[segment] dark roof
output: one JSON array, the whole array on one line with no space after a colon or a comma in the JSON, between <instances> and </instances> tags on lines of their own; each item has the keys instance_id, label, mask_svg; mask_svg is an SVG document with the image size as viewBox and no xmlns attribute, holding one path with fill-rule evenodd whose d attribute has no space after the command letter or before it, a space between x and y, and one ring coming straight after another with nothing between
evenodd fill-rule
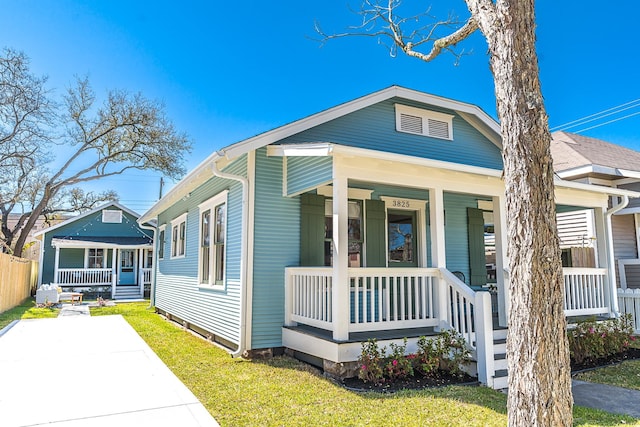
<instances>
[{"instance_id":1,"label":"dark roof","mask_svg":"<svg viewBox=\"0 0 640 427\"><path fill-rule=\"evenodd\" d=\"M640 152L595 138L564 132L554 132L552 136L551 149L554 162L554 170L558 172L583 166L596 165L617 169L636 171L640 171Z\"/></svg>"},{"instance_id":2,"label":"dark roof","mask_svg":"<svg viewBox=\"0 0 640 427\"><path fill-rule=\"evenodd\" d=\"M148 245L152 245L152 238L144 236L136 237L125 237L103 236L54 236L53 238L58 240L71 241L91 242L98 243L115 244L125 246Z\"/></svg>"}]
</instances>

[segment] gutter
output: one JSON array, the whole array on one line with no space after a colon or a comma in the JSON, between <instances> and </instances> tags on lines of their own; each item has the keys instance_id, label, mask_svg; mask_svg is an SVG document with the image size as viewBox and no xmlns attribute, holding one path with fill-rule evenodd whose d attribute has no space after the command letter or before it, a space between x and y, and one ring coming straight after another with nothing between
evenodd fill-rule
<instances>
[{"instance_id":1,"label":"gutter","mask_svg":"<svg viewBox=\"0 0 640 427\"><path fill-rule=\"evenodd\" d=\"M159 268L158 263L158 252L156 242L157 244L157 232L158 228L157 223L157 217L156 219L156 225L155 227L147 225L137 224L142 228L148 230L153 231L153 267L151 273L150 303L150 308L153 308L155 305L155 298L156 276L156 269ZM144 293L144 287L143 289L143 295Z\"/></svg>"},{"instance_id":2,"label":"gutter","mask_svg":"<svg viewBox=\"0 0 640 427\"><path fill-rule=\"evenodd\" d=\"M238 349L231 353L232 357L237 357L242 356L246 349L246 336L247 324L246 320L247 304L247 282L248 264L247 260L248 246L248 218L249 196L249 180L243 176L226 173L219 170L215 161L211 165L211 171L214 176L224 179L233 180L242 183L242 191L241 248L240 271L240 334Z\"/></svg>"},{"instance_id":3,"label":"gutter","mask_svg":"<svg viewBox=\"0 0 640 427\"><path fill-rule=\"evenodd\" d=\"M629 202L629 196L625 195L622 195L622 200L617 204L613 206L605 212L605 225L607 229L607 240L609 262L610 290L610 306L612 314L617 318L619 315L619 310L616 289L617 288L616 284L615 261L611 217L618 212L625 208Z\"/></svg>"}]
</instances>

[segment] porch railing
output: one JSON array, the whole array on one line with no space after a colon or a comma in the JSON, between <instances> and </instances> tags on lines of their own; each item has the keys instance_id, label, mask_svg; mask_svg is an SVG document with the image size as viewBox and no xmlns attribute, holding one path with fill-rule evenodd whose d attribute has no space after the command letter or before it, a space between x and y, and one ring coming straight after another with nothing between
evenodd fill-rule
<instances>
[{"instance_id":1,"label":"porch railing","mask_svg":"<svg viewBox=\"0 0 640 427\"><path fill-rule=\"evenodd\" d=\"M635 334L640 334L640 289L618 289L617 293L619 309L622 314L630 314L632 318L633 326Z\"/></svg>"},{"instance_id":2,"label":"porch railing","mask_svg":"<svg viewBox=\"0 0 640 427\"><path fill-rule=\"evenodd\" d=\"M349 332L435 326L439 325L437 314L435 278L439 277L439 269L413 268L350 268L349 273L351 314Z\"/></svg>"},{"instance_id":3,"label":"porch railing","mask_svg":"<svg viewBox=\"0 0 640 427\"><path fill-rule=\"evenodd\" d=\"M285 309L286 323L296 322L332 331L332 269L328 267L319 267L317 268L286 268L286 284Z\"/></svg>"},{"instance_id":4,"label":"porch railing","mask_svg":"<svg viewBox=\"0 0 640 427\"><path fill-rule=\"evenodd\" d=\"M606 279L606 269L602 268L563 268L564 284L564 303L565 315L570 316L604 314L609 313L610 309L609 296Z\"/></svg>"},{"instance_id":5,"label":"porch railing","mask_svg":"<svg viewBox=\"0 0 640 427\"><path fill-rule=\"evenodd\" d=\"M66 268L62 269L58 269L58 271L56 283L64 285L80 285L93 286L100 285L104 286L111 285L113 276L112 269L108 268L94 268L90 269L76 268Z\"/></svg>"},{"instance_id":6,"label":"porch railing","mask_svg":"<svg viewBox=\"0 0 640 427\"><path fill-rule=\"evenodd\" d=\"M140 271L140 278L141 278L140 282L142 285L151 284L151 276L152 268L141 268Z\"/></svg>"}]
</instances>

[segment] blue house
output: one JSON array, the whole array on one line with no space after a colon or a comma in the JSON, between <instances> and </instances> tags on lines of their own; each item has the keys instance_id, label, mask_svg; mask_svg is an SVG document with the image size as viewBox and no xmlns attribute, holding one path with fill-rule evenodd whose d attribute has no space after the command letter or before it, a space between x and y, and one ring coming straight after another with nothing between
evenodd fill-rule
<instances>
[{"instance_id":1,"label":"blue house","mask_svg":"<svg viewBox=\"0 0 640 427\"><path fill-rule=\"evenodd\" d=\"M151 282L153 255L153 232L150 227L144 228L137 222L139 215L119 203L111 202L40 231L33 236L41 240L39 284L56 284L64 289L76 292L89 291L109 295L115 299L143 297L145 286L149 287Z\"/></svg>"},{"instance_id":2,"label":"blue house","mask_svg":"<svg viewBox=\"0 0 640 427\"><path fill-rule=\"evenodd\" d=\"M418 336L451 327L464 336L477 362L477 374L483 383L498 388L504 387L506 365L504 344L493 345L507 324L508 285L505 202L499 125L477 106L393 86L237 143L211 154L139 219L140 223L156 221L157 260L151 301L159 311L227 347L236 355L277 352L284 350L335 375L352 376L362 342L376 337L383 346L408 337L408 350L414 352ZM584 314L615 315L614 274L608 255L610 231L607 214L610 200L638 195L630 191L557 181L556 195L559 211L590 209L595 218L596 268L565 268L565 311L568 316Z\"/></svg>"}]
</instances>

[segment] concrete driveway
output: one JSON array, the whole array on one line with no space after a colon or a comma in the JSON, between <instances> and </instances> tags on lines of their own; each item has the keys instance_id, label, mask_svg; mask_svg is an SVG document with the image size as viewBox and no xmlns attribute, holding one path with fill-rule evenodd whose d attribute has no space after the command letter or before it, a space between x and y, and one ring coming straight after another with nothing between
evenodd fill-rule
<instances>
[{"instance_id":1,"label":"concrete driveway","mask_svg":"<svg viewBox=\"0 0 640 427\"><path fill-rule=\"evenodd\" d=\"M52 319L22 320L0 337L0 426L7 427L47 424L55 426L182 426L219 426L197 399L163 363L120 315L94 317L84 316L62 317Z\"/></svg>"}]
</instances>

